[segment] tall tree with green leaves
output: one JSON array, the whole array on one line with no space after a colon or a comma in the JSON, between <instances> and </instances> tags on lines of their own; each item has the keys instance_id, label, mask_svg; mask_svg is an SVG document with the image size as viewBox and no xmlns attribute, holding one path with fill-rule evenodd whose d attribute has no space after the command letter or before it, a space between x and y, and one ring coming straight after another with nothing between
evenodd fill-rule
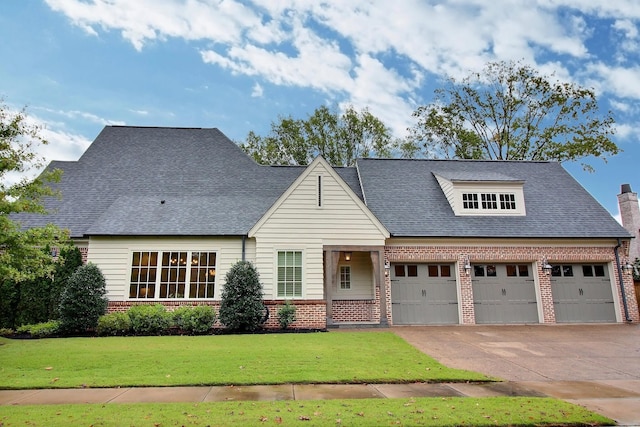
<instances>
[{"instance_id":1,"label":"tall tree with green leaves","mask_svg":"<svg viewBox=\"0 0 640 427\"><path fill-rule=\"evenodd\" d=\"M305 119L295 119L290 116L282 117L276 122L272 122L270 133L262 137L252 131L248 135L241 148L260 164L283 165L307 165L319 154L333 166L352 166L359 157L387 157L391 156L395 142L388 127L366 109L357 112L353 107L349 107L341 114L325 106L321 106Z\"/></svg>"},{"instance_id":2,"label":"tall tree with green leaves","mask_svg":"<svg viewBox=\"0 0 640 427\"><path fill-rule=\"evenodd\" d=\"M605 161L608 156L617 154L620 150L610 138L614 133L614 121L611 112L602 112L599 108L595 92L576 84L554 80L553 76L542 75L534 68L519 62L490 62L481 72L473 73L459 81L450 77L444 86L436 90L433 102L417 109L413 114L418 120L412 131L413 146L407 149L412 156L419 152L425 157L438 158L514 160L551 160L560 162L582 160L589 157L599 158ZM593 170L592 166L582 163L585 170Z\"/></svg>"},{"instance_id":3,"label":"tall tree with green leaves","mask_svg":"<svg viewBox=\"0 0 640 427\"><path fill-rule=\"evenodd\" d=\"M69 241L67 232L53 225L48 225L38 228L22 229L19 223L14 220L10 215L25 213L46 214L42 199L57 193L48 185L59 180L62 172L58 170L45 170L35 179L23 178L16 181L15 177L44 167L44 159L37 154L36 147L48 143L41 135L39 127L29 124L25 111L13 112L2 102L0 108L0 281L6 280L16 282L41 278L51 274L55 268L55 263L49 252L42 249L55 247L60 248L67 245Z\"/></svg>"}]
</instances>

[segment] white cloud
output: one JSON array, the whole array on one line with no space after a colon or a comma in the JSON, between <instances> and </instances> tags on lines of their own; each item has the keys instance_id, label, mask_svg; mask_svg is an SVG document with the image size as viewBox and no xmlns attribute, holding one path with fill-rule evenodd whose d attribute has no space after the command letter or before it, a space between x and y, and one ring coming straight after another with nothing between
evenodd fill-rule
<instances>
[{"instance_id":1,"label":"white cloud","mask_svg":"<svg viewBox=\"0 0 640 427\"><path fill-rule=\"evenodd\" d=\"M251 97L258 97L258 98L263 96L264 91L262 87L259 83L255 83L252 89Z\"/></svg>"},{"instance_id":2,"label":"white cloud","mask_svg":"<svg viewBox=\"0 0 640 427\"><path fill-rule=\"evenodd\" d=\"M330 99L360 107L368 107L393 128L404 133L416 104L425 102L419 89L425 80L446 75L461 77L493 60L523 60L539 68L543 74L555 73L560 80L573 81L578 77L583 83L622 98L640 99L640 68L634 65L629 67L611 67L595 60L586 45L594 30L589 19L595 17L613 19L613 29L625 35L625 53L636 49L640 3L636 0L539 0L519 3L515 8L513 0L453 0L445 2L426 2L422 0L352 0L317 2L305 0L222 0L213 2L200 0L45 0L51 8L66 15L74 24L96 36L105 31L117 31L139 51L148 44L172 38L201 42L198 46L202 61L233 73L278 85L306 88L322 92ZM584 71L575 76L562 64L569 64ZM262 85L255 83L252 96L262 96Z\"/></svg>"}]
</instances>

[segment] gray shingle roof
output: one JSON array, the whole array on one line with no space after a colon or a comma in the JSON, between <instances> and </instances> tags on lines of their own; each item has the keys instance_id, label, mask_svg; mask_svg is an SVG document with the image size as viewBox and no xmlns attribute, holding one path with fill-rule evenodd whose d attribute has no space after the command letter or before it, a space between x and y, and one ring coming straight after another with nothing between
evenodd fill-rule
<instances>
[{"instance_id":1,"label":"gray shingle roof","mask_svg":"<svg viewBox=\"0 0 640 427\"><path fill-rule=\"evenodd\" d=\"M23 215L17 217L26 227L51 222L69 229L73 238L91 234L110 235L217 235L246 234L256 221L286 189L304 169L300 167L276 168L259 165L243 153L241 149L217 129L130 127L107 126L77 162L52 162L51 167L59 167L64 170L63 178L57 186L63 194L62 200L48 200L47 206L52 215L45 216Z\"/></svg>"},{"instance_id":2,"label":"gray shingle roof","mask_svg":"<svg viewBox=\"0 0 640 427\"><path fill-rule=\"evenodd\" d=\"M143 235L204 236L245 235L306 168L298 166L260 166L244 154L241 149L217 129L132 127L107 126L77 162L52 162L49 167L63 169L63 178L57 186L63 196L61 200L51 199L45 203L51 215L20 215L14 216L26 227L40 226L50 222L70 230L73 238L91 235ZM357 168L335 168L337 172L360 199L365 193L367 205L394 236L525 237L629 237L628 233L557 163L360 159ZM527 217L456 217L432 173L437 173L450 180L523 181Z\"/></svg>"},{"instance_id":3,"label":"gray shingle roof","mask_svg":"<svg viewBox=\"0 0 640 427\"><path fill-rule=\"evenodd\" d=\"M576 181L556 162L475 161L376 159L360 159L357 164L367 205L393 236L420 237L498 237L563 238L630 237L629 233ZM510 180L523 181L526 210L526 216L456 216L432 172L436 172L445 177L468 180L506 177Z\"/></svg>"}]
</instances>

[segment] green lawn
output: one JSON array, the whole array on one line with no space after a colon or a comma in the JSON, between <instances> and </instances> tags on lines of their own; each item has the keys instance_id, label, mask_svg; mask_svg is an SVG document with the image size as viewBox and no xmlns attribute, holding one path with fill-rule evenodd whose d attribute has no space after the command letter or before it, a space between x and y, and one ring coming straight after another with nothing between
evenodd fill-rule
<instances>
[{"instance_id":1,"label":"green lawn","mask_svg":"<svg viewBox=\"0 0 640 427\"><path fill-rule=\"evenodd\" d=\"M420 352L392 333L381 331L323 333L203 336L83 338L26 340L0 339L0 389L89 387L309 383L352 383L486 381L490 379L481 374L448 368ZM500 397L496 398L434 398L301 401L128 404L22 405L0 407L0 426L55 426L78 425L109 426L131 425L140 426L199 425L205 426L288 425L296 424L313 425L414 425L437 426L470 425L478 426L605 425L613 421L566 402L546 398Z\"/></svg>"},{"instance_id":2,"label":"green lawn","mask_svg":"<svg viewBox=\"0 0 640 427\"><path fill-rule=\"evenodd\" d=\"M256 426L260 425L349 426L409 425L414 426L519 426L568 425L578 426L595 425L614 425L613 421L590 412L579 406L548 398L498 397L494 398L434 398L298 401L149 404L63 405L19 406L2 407L0 414L0 426L143 426Z\"/></svg>"},{"instance_id":3,"label":"green lawn","mask_svg":"<svg viewBox=\"0 0 640 427\"><path fill-rule=\"evenodd\" d=\"M481 374L445 367L390 332L389 331L246 335L134 337L41 339L37 340L18 340L0 339L0 389L137 386L219 385L279 384L288 383L370 383L431 381L435 382L484 381L490 379Z\"/></svg>"}]
</instances>

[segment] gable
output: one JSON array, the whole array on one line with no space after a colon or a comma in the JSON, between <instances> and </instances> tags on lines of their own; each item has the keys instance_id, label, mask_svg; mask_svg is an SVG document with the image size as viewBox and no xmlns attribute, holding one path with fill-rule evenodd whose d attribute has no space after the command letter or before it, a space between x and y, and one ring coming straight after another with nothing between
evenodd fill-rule
<instances>
[{"instance_id":1,"label":"gable","mask_svg":"<svg viewBox=\"0 0 640 427\"><path fill-rule=\"evenodd\" d=\"M346 183L324 159L317 157L304 171L254 226L249 233L249 237L271 234L283 236L292 235L299 237L303 235L323 240L327 244L331 241L343 242L357 240L363 244L375 240L377 244L389 236L388 231Z\"/></svg>"}]
</instances>

